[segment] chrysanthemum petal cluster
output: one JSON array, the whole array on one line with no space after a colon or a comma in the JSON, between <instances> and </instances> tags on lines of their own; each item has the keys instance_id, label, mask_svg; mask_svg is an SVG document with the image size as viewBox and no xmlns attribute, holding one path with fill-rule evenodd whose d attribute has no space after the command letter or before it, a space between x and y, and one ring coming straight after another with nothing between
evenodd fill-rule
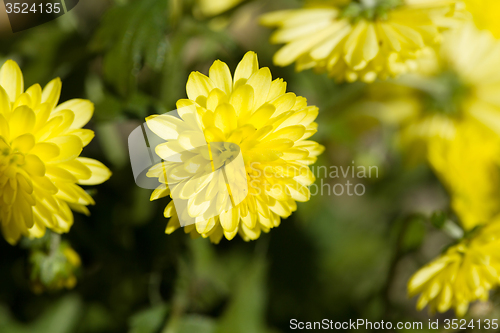
<instances>
[{"instance_id":1,"label":"chrysanthemum petal cluster","mask_svg":"<svg viewBox=\"0 0 500 333\"><path fill-rule=\"evenodd\" d=\"M400 135L404 150L421 146L430 165L450 194L451 206L466 234L465 238L441 256L415 274L408 286L410 296L421 294L417 306L420 310L428 305L431 312L445 312L452 307L460 317L465 314L470 303L479 300L487 300L490 290L497 287L500 280L499 233L498 204L500 197L499 151L500 147L500 102L498 98L500 91L500 43L487 31L479 31L473 24L467 23L447 35L440 53L442 57L439 70L429 75L411 78L414 85L421 88L399 99L399 105L406 105L410 111L402 124Z\"/></svg>"},{"instance_id":2,"label":"chrysanthemum petal cluster","mask_svg":"<svg viewBox=\"0 0 500 333\"><path fill-rule=\"evenodd\" d=\"M317 125L314 121L318 114L318 108L308 105L305 98L286 92L286 83L281 79L272 80L269 68L259 68L256 54L248 51L232 76L227 64L216 60L210 69L208 77L198 72L192 72L187 83L187 99L178 100L177 105L180 119L167 115L158 115L147 118L147 125L156 134L167 141L156 147L156 153L165 161L169 161L174 155L179 157L178 162L161 162L149 170L148 176L156 178L162 183L152 194L151 200L167 196L186 200L186 207L180 211L173 199L165 208L165 217L170 218L166 232L171 233L181 226L179 218L194 218L196 222L185 226L185 232L194 236L208 237L217 244L223 236L230 240L238 233L245 240L255 240L264 232L278 226L282 218L290 216L297 208L296 201L307 201L311 195L307 187L316 179L307 165L314 163L324 147L308 139L316 132ZM243 159L242 168L231 168L227 162L240 153ZM207 215L207 210L214 206L216 214ZM240 195L245 189L249 192Z\"/></svg>"},{"instance_id":3,"label":"chrysanthemum petal cluster","mask_svg":"<svg viewBox=\"0 0 500 333\"><path fill-rule=\"evenodd\" d=\"M373 115L386 123L396 124L399 128L397 139L399 146L413 160L427 160L450 193L453 211L459 216L463 228L469 230L480 224L488 223L497 212L498 191L497 172L500 128L500 43L488 31L479 31L474 25L467 23L451 32L447 33L440 52L441 60L437 69L426 75L406 75L394 83L381 83L373 88L373 99L366 103L364 112Z\"/></svg>"},{"instance_id":4,"label":"chrysanthemum petal cluster","mask_svg":"<svg viewBox=\"0 0 500 333\"><path fill-rule=\"evenodd\" d=\"M274 56L275 65L286 66L295 62L297 71L313 68L320 72L325 72L340 81L358 81L371 82L378 78L383 79L400 75L417 68L417 60L425 53L428 48L437 45L441 40L441 31L450 25L450 18L453 14L455 1L439 0L385 0L363 1L352 0L347 2L325 1L312 2L305 8L279 11L266 14L262 18L262 24L280 29L271 36L271 42L285 45Z\"/></svg>"},{"instance_id":5,"label":"chrysanthemum petal cluster","mask_svg":"<svg viewBox=\"0 0 500 333\"><path fill-rule=\"evenodd\" d=\"M78 185L98 185L110 177L110 172L101 162L91 159L78 156L94 137L93 131L81 128L92 118L94 107L90 101L79 99L71 100L58 105L61 89L61 79L53 79L43 90L37 83L25 91L23 76L19 67L14 61L9 60L0 68L0 222L4 237L10 244L15 244L21 236L42 237L47 227L58 233L68 232L73 223L73 215L72 210L86 214L90 213L86 206L94 204L93 198Z\"/></svg>"},{"instance_id":6,"label":"chrysanthemum petal cluster","mask_svg":"<svg viewBox=\"0 0 500 333\"><path fill-rule=\"evenodd\" d=\"M432 313L439 312L445 312L452 308L461 317L465 315L471 302L478 300L486 301L489 297L489 293L492 288L497 287L500 282L500 220L498 216L494 221L484 227L470 239L465 239L458 244L451 247L441 256L419 270L410 280L408 284L408 290L410 298L421 293L417 303L417 309L421 310L427 306Z\"/></svg>"}]
</instances>

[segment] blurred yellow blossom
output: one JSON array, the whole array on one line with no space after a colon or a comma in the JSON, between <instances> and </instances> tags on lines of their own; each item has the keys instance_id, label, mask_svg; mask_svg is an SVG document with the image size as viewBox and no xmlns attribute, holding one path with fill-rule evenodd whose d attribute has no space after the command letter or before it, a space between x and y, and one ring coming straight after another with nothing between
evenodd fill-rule
<instances>
[{"instance_id":1,"label":"blurred yellow blossom","mask_svg":"<svg viewBox=\"0 0 500 333\"><path fill-rule=\"evenodd\" d=\"M329 1L311 1L303 9L285 10L265 14L261 20L264 25L280 28L271 37L271 43L286 44L274 56L275 65L286 66L296 62L296 69L300 71L314 67L318 72L325 72L340 81L346 80L352 82L357 80L371 82L378 78L383 79L396 76L418 68L418 59L441 41L441 31L449 26L454 12L456 0L389 0Z\"/></svg>"},{"instance_id":2,"label":"blurred yellow blossom","mask_svg":"<svg viewBox=\"0 0 500 333\"><path fill-rule=\"evenodd\" d=\"M465 230L470 230L478 225L487 223L500 212L500 163L500 139L489 129L476 122L462 122L455 125L455 132L453 140L438 137L430 142L428 152L428 161L438 177L451 195L451 206L460 219L461 224Z\"/></svg>"},{"instance_id":3,"label":"blurred yellow blossom","mask_svg":"<svg viewBox=\"0 0 500 333\"><path fill-rule=\"evenodd\" d=\"M215 16L220 14L234 7L245 0L216 0L218 1L210 0L197 0L198 9L200 10L201 14L207 17Z\"/></svg>"},{"instance_id":4,"label":"blurred yellow blossom","mask_svg":"<svg viewBox=\"0 0 500 333\"><path fill-rule=\"evenodd\" d=\"M500 129L500 51L500 41L495 40L488 31L480 31L468 22L452 32L447 33L440 54L439 66L425 75L406 75L391 83L382 83L371 88L372 97L362 108L362 113L369 114L378 118L383 122L399 126L398 143L401 149L411 158L411 162L427 160L450 193L453 209L457 214L464 229L468 230L479 224L487 223L498 212L497 205L499 194L498 172Z\"/></svg>"},{"instance_id":5,"label":"blurred yellow blossom","mask_svg":"<svg viewBox=\"0 0 500 333\"><path fill-rule=\"evenodd\" d=\"M428 305L431 313L444 312L453 308L458 316L463 317L468 309L469 303L479 300L484 301L488 300L490 290L498 285L500 281L500 218L496 217L491 223L474 232L459 243L451 247L441 256L422 268L414 274L408 283L408 292L410 297L420 294L417 304L417 309L421 310Z\"/></svg>"}]
</instances>

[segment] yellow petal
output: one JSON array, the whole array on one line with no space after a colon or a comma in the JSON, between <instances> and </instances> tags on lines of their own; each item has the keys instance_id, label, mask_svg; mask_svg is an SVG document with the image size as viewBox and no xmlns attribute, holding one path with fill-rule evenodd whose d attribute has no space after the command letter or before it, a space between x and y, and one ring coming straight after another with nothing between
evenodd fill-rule
<instances>
[{"instance_id":1,"label":"yellow petal","mask_svg":"<svg viewBox=\"0 0 500 333\"><path fill-rule=\"evenodd\" d=\"M224 212L222 212L219 217L221 225L224 230L228 232L232 232L238 227L239 217L238 210L234 208L233 208L228 211Z\"/></svg>"},{"instance_id":2,"label":"yellow petal","mask_svg":"<svg viewBox=\"0 0 500 333\"><path fill-rule=\"evenodd\" d=\"M31 153L37 156L43 161L49 161L56 157L60 154L60 150L59 147L54 143L40 142L35 145Z\"/></svg>"},{"instance_id":3,"label":"yellow petal","mask_svg":"<svg viewBox=\"0 0 500 333\"><path fill-rule=\"evenodd\" d=\"M11 110L11 103L10 98L7 93L0 84L0 115L2 115L6 116L10 114Z\"/></svg>"},{"instance_id":4,"label":"yellow petal","mask_svg":"<svg viewBox=\"0 0 500 333\"><path fill-rule=\"evenodd\" d=\"M219 105L215 111L215 123L216 127L223 131L226 136L229 136L237 127L237 118L236 113L232 105L226 103L226 104Z\"/></svg>"},{"instance_id":5,"label":"yellow petal","mask_svg":"<svg viewBox=\"0 0 500 333\"><path fill-rule=\"evenodd\" d=\"M150 201L153 201L167 196L170 194L170 190L164 183L154 190L150 198Z\"/></svg>"},{"instance_id":6,"label":"yellow petal","mask_svg":"<svg viewBox=\"0 0 500 333\"><path fill-rule=\"evenodd\" d=\"M257 56L255 52L250 51L245 54L242 60L238 65L235 71L234 76L234 89L246 83L246 82L253 74L257 72L259 68Z\"/></svg>"},{"instance_id":7,"label":"yellow petal","mask_svg":"<svg viewBox=\"0 0 500 333\"><path fill-rule=\"evenodd\" d=\"M29 134L24 134L18 137L12 141L12 148L19 151L24 154L25 154L29 153L31 149L35 146L35 139L33 135L28 133Z\"/></svg>"},{"instance_id":8,"label":"yellow petal","mask_svg":"<svg viewBox=\"0 0 500 333\"><path fill-rule=\"evenodd\" d=\"M176 229L180 228L180 224L177 215L171 217L167 225L165 232L166 234L170 234L174 232Z\"/></svg>"},{"instance_id":9,"label":"yellow petal","mask_svg":"<svg viewBox=\"0 0 500 333\"><path fill-rule=\"evenodd\" d=\"M379 42L375 29L374 24L369 24L367 28L366 35L366 39L364 44L363 53L364 57L366 61L370 61L376 57L379 51Z\"/></svg>"},{"instance_id":10,"label":"yellow petal","mask_svg":"<svg viewBox=\"0 0 500 333\"><path fill-rule=\"evenodd\" d=\"M34 113L31 109L26 106L22 106L15 109L12 114L9 120L10 129L11 133L10 134L12 139L24 134L32 131L35 125L36 117Z\"/></svg>"},{"instance_id":11,"label":"yellow petal","mask_svg":"<svg viewBox=\"0 0 500 333\"><path fill-rule=\"evenodd\" d=\"M7 60L4 64L0 69L0 84L3 88L9 97L11 102L15 102L18 97L24 92L24 81L22 73L17 63L12 60Z\"/></svg>"},{"instance_id":12,"label":"yellow petal","mask_svg":"<svg viewBox=\"0 0 500 333\"><path fill-rule=\"evenodd\" d=\"M268 13L267 13L261 16L260 21L261 24L266 26L270 26L281 25L283 21L287 19L293 12L293 10L288 9L286 10L275 11Z\"/></svg>"},{"instance_id":13,"label":"yellow petal","mask_svg":"<svg viewBox=\"0 0 500 333\"><path fill-rule=\"evenodd\" d=\"M100 184L106 181L110 178L112 174L110 170L102 163L96 160L88 158L80 157L76 159L82 163L92 171L92 175L89 179L83 180L79 180L77 184L84 185L95 185Z\"/></svg>"},{"instance_id":14,"label":"yellow petal","mask_svg":"<svg viewBox=\"0 0 500 333\"><path fill-rule=\"evenodd\" d=\"M41 103L42 94L42 90L40 85L39 84L35 84L26 90L26 94L30 96L32 103L32 107L35 108Z\"/></svg>"},{"instance_id":15,"label":"yellow petal","mask_svg":"<svg viewBox=\"0 0 500 333\"><path fill-rule=\"evenodd\" d=\"M13 109L17 108L17 107L25 105L32 109L33 109L32 104L31 98L28 94L24 93L18 97L13 106Z\"/></svg>"},{"instance_id":16,"label":"yellow petal","mask_svg":"<svg viewBox=\"0 0 500 333\"><path fill-rule=\"evenodd\" d=\"M344 58L346 62L351 68L358 67L363 67L363 63L366 67L366 62L363 57L362 46L366 32L367 25L370 25L364 20L362 20L357 23L347 39L344 45L344 51L345 53Z\"/></svg>"},{"instance_id":17,"label":"yellow petal","mask_svg":"<svg viewBox=\"0 0 500 333\"><path fill-rule=\"evenodd\" d=\"M256 111L252 115L248 121L248 124L252 125L257 129L258 129L264 126L269 120L272 117L276 110L274 106L269 104L265 104Z\"/></svg>"},{"instance_id":18,"label":"yellow petal","mask_svg":"<svg viewBox=\"0 0 500 333\"><path fill-rule=\"evenodd\" d=\"M253 107L254 101L254 91L252 87L245 84L238 87L232 94L229 102L234 108L238 117L242 117L246 114L250 113Z\"/></svg>"},{"instance_id":19,"label":"yellow petal","mask_svg":"<svg viewBox=\"0 0 500 333\"><path fill-rule=\"evenodd\" d=\"M228 102L228 98L225 92L218 88L214 88L210 93L207 100L207 104L206 108L211 111L214 111L217 107L219 105Z\"/></svg>"},{"instance_id":20,"label":"yellow petal","mask_svg":"<svg viewBox=\"0 0 500 333\"><path fill-rule=\"evenodd\" d=\"M286 87L287 85L282 78L278 78L272 81L268 97L268 101L272 101L277 98L286 93Z\"/></svg>"},{"instance_id":21,"label":"yellow petal","mask_svg":"<svg viewBox=\"0 0 500 333\"><path fill-rule=\"evenodd\" d=\"M77 136L82 140L83 147L86 147L93 139L95 135L94 131L87 129L78 129L71 131L69 134Z\"/></svg>"},{"instance_id":22,"label":"yellow petal","mask_svg":"<svg viewBox=\"0 0 500 333\"><path fill-rule=\"evenodd\" d=\"M227 64L219 60L216 60L211 67L209 71L209 76L211 80L212 80L216 87L223 91L228 97L232 91L232 78L231 73Z\"/></svg>"},{"instance_id":23,"label":"yellow petal","mask_svg":"<svg viewBox=\"0 0 500 333\"><path fill-rule=\"evenodd\" d=\"M58 163L68 161L78 157L83 149L83 145L81 140L77 137L73 135L69 135L65 136L59 136L51 139L47 141L47 142L56 144L60 149L60 153L57 157L52 160L52 162L56 162Z\"/></svg>"},{"instance_id":24,"label":"yellow petal","mask_svg":"<svg viewBox=\"0 0 500 333\"><path fill-rule=\"evenodd\" d=\"M256 109L266 102L268 97L271 85L272 80L272 76L269 68L265 67L255 73L248 79L247 84L251 86L254 90L254 103L253 108Z\"/></svg>"},{"instance_id":25,"label":"yellow petal","mask_svg":"<svg viewBox=\"0 0 500 333\"><path fill-rule=\"evenodd\" d=\"M10 131L9 124L5 117L0 113L0 136L2 136L7 142L10 141ZM1 91L1 86L0 89Z\"/></svg>"},{"instance_id":26,"label":"yellow petal","mask_svg":"<svg viewBox=\"0 0 500 333\"><path fill-rule=\"evenodd\" d=\"M27 155L25 160L26 162L23 168L31 175L39 177L43 177L44 176L46 171L44 163L42 162L38 156L30 154L31 155Z\"/></svg>"},{"instance_id":27,"label":"yellow petal","mask_svg":"<svg viewBox=\"0 0 500 333\"><path fill-rule=\"evenodd\" d=\"M53 110L56 106L59 101L62 85L62 81L58 78L56 78L49 82L45 87L42 92L42 98L41 102L43 103L47 103L49 106L50 110Z\"/></svg>"},{"instance_id":28,"label":"yellow petal","mask_svg":"<svg viewBox=\"0 0 500 333\"><path fill-rule=\"evenodd\" d=\"M154 115L146 118L146 123L150 130L154 133L160 137L165 140L174 140L178 138L179 133L181 133L187 129L183 121L180 119L171 115Z\"/></svg>"},{"instance_id":29,"label":"yellow petal","mask_svg":"<svg viewBox=\"0 0 500 333\"><path fill-rule=\"evenodd\" d=\"M92 176L92 172L88 166L87 166L82 162L76 159L66 162L61 163L58 165L61 169L62 168L70 173L75 177L80 180L87 180Z\"/></svg>"},{"instance_id":30,"label":"yellow petal","mask_svg":"<svg viewBox=\"0 0 500 333\"><path fill-rule=\"evenodd\" d=\"M77 182L77 178L69 172L66 170L60 167L53 165L47 165L46 175L55 182L57 182L61 181L75 183Z\"/></svg>"},{"instance_id":31,"label":"yellow petal","mask_svg":"<svg viewBox=\"0 0 500 333\"><path fill-rule=\"evenodd\" d=\"M265 141L268 141L278 139L288 139L293 141L297 141L299 139L304 135L305 131L305 127L301 125L294 125L296 126L291 126L283 128L269 135L265 138Z\"/></svg>"},{"instance_id":32,"label":"yellow petal","mask_svg":"<svg viewBox=\"0 0 500 333\"><path fill-rule=\"evenodd\" d=\"M408 291L410 298L421 292L423 286L437 274L446 266L446 262L442 260L431 263L420 270L412 276L408 283Z\"/></svg>"},{"instance_id":33,"label":"yellow petal","mask_svg":"<svg viewBox=\"0 0 500 333\"><path fill-rule=\"evenodd\" d=\"M88 100L80 99L74 99L63 103L58 106L54 111L54 113L64 110L69 110L73 111L75 117L73 122L69 128L72 129L80 129L88 123L92 117L94 112L94 104Z\"/></svg>"},{"instance_id":34,"label":"yellow petal","mask_svg":"<svg viewBox=\"0 0 500 333\"><path fill-rule=\"evenodd\" d=\"M200 96L205 98L205 102L211 90L215 89L215 86L211 79L204 75L198 72L192 72L189 77L186 88L187 92L188 98L196 102Z\"/></svg>"}]
</instances>

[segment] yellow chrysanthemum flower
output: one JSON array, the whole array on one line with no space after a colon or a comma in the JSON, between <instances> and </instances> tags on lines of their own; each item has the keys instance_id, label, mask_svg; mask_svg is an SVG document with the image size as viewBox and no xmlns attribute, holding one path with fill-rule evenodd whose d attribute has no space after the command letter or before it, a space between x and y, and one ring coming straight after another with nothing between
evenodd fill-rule
<instances>
[{"instance_id":1,"label":"yellow chrysanthemum flower","mask_svg":"<svg viewBox=\"0 0 500 333\"><path fill-rule=\"evenodd\" d=\"M170 218L166 232L171 233L181 226L179 219L193 218L197 222L185 226L185 232L195 236L210 237L212 242L218 243L224 235L230 241L238 232L245 241L258 239L262 231L267 232L296 210L296 201L307 201L311 195L307 186L312 184L315 178L308 166L314 162L323 149L318 143L308 140L316 131L317 125L314 121L318 114L317 107L307 105L306 99L286 92L286 83L281 79L272 80L269 68L259 68L256 53L248 52L237 67L233 78L227 65L220 61L214 62L209 72L209 77L197 72L191 74L187 83L188 98L177 101L179 119L168 115L147 117L147 125L155 134L167 141L156 147L156 153L165 161L149 169L148 177L158 178L162 184L153 193L151 201L169 195L174 198L165 209L165 216ZM241 154L242 158L241 168L231 166L230 162ZM175 197L187 200L186 206L179 208L175 201ZM172 156L178 156L177 162L173 161Z\"/></svg>"},{"instance_id":2,"label":"yellow chrysanthemum flower","mask_svg":"<svg viewBox=\"0 0 500 333\"><path fill-rule=\"evenodd\" d=\"M306 8L294 10L285 10L266 14L262 18L262 23L271 27L275 26L280 29L272 35L271 42L287 44L274 55L275 65L286 66L296 62L296 69L300 71L314 67L319 72L328 72L330 76L340 81L346 80L352 82L357 80L371 82L378 78L383 79L400 75L417 67L416 60L424 54L426 50L440 42L442 29L449 25L449 16L453 14L455 0L352 0L345 4L337 1L329 0L325 1L312 1Z\"/></svg>"},{"instance_id":3,"label":"yellow chrysanthemum flower","mask_svg":"<svg viewBox=\"0 0 500 333\"><path fill-rule=\"evenodd\" d=\"M425 77L414 77L412 84L426 93L430 98L423 98L431 103L421 105L421 109L407 119L407 125L403 134L404 140L410 141L417 138L427 140L437 136L453 139L455 130L455 124L464 121L478 121L500 135L500 101L498 97L500 92L500 41L496 40L487 31L480 31L471 24L465 24L447 35L441 51L442 64L439 70L431 76Z\"/></svg>"},{"instance_id":4,"label":"yellow chrysanthemum flower","mask_svg":"<svg viewBox=\"0 0 500 333\"><path fill-rule=\"evenodd\" d=\"M461 224L465 230L470 230L479 225L487 223L500 212L500 138L481 124L471 121L456 124L453 140L437 137L430 141L428 149L428 160L435 173L447 189L451 196L451 206L460 219Z\"/></svg>"},{"instance_id":5,"label":"yellow chrysanthemum flower","mask_svg":"<svg viewBox=\"0 0 500 333\"><path fill-rule=\"evenodd\" d=\"M417 307L420 311L428 305L431 312L445 312L453 307L458 316L464 316L468 309L469 303L479 300L484 301L488 300L490 290L498 285L500 281L500 218L496 218L493 222L485 226L474 235L449 248L444 254L418 271L410 280L408 284L409 297L421 294L418 300Z\"/></svg>"},{"instance_id":6,"label":"yellow chrysanthemum flower","mask_svg":"<svg viewBox=\"0 0 500 333\"><path fill-rule=\"evenodd\" d=\"M479 29L486 29L492 32L496 39L500 39L500 23L498 19L498 14L500 11L500 2L497 0L464 0L466 5L466 9L471 13L475 23Z\"/></svg>"},{"instance_id":7,"label":"yellow chrysanthemum flower","mask_svg":"<svg viewBox=\"0 0 500 333\"><path fill-rule=\"evenodd\" d=\"M440 71L430 78L425 78L420 82L420 86L427 86L437 98L430 98L431 102L427 104L414 103L416 112L404 122L400 137L403 147L415 147L419 145L428 152L427 158L449 191L452 198L452 206L459 217L463 227L468 230L479 224L485 223L498 212L498 165L500 129L500 101L498 97L500 93L500 41L495 40L487 31L478 31L472 24L468 24L449 35L443 47L442 53L444 62ZM421 93L414 96L421 98Z\"/></svg>"},{"instance_id":8,"label":"yellow chrysanthemum flower","mask_svg":"<svg viewBox=\"0 0 500 333\"><path fill-rule=\"evenodd\" d=\"M436 70L430 72L426 75L406 75L391 83L384 82L372 87L373 98L363 106L363 113L374 115L383 122L399 126L397 141L402 151L407 152L413 162L427 160L451 195L452 207L459 217L463 228L469 230L480 224L486 223L498 213L499 188L498 177L500 125L500 49L500 43L488 31L480 31L471 24L465 25L447 34L441 52L441 59Z\"/></svg>"},{"instance_id":9,"label":"yellow chrysanthemum flower","mask_svg":"<svg viewBox=\"0 0 500 333\"><path fill-rule=\"evenodd\" d=\"M73 222L73 214L71 210L88 214L87 205L94 204L94 200L79 185L93 185L102 183L110 177L110 171L100 162L79 156L83 149L94 137L93 131L82 128L92 117L94 107L90 101L78 99L71 100L58 105L62 82L58 79L53 80L43 90L37 83L24 92L24 81L21 70L14 61L9 60L0 68L0 221L4 237L10 244L15 244L21 236L42 237L47 227L58 233L68 232Z\"/></svg>"}]
</instances>

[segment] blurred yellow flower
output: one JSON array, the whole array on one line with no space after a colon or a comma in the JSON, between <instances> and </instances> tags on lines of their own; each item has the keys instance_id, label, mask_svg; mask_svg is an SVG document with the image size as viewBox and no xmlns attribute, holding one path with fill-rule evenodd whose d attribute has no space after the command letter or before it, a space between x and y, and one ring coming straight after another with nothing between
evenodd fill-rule
<instances>
[{"instance_id":1,"label":"blurred yellow flower","mask_svg":"<svg viewBox=\"0 0 500 333\"><path fill-rule=\"evenodd\" d=\"M81 128L91 119L93 112L93 104L88 100L74 99L58 105L62 82L58 79L53 80L43 90L37 83L24 92L24 80L20 69L14 61L9 60L0 68L0 220L4 237L10 244L15 244L21 236L42 237L47 227L58 233L68 232L73 222L73 214L71 210L88 214L87 205L94 204L94 200L78 185L93 185L102 183L110 177L110 171L100 162L79 156L82 150L94 137L93 131Z\"/></svg>"},{"instance_id":2,"label":"blurred yellow flower","mask_svg":"<svg viewBox=\"0 0 500 333\"><path fill-rule=\"evenodd\" d=\"M464 229L469 230L477 225L486 223L498 213L499 187L498 179L500 124L500 43L488 31L480 31L472 24L468 23L447 34L440 53L441 57L438 66L426 75L408 74L391 83L380 83L372 88L373 99L364 104L363 112L379 118L382 122L399 125L398 142L402 151L407 152L412 162L427 160L451 195L452 207L457 214Z\"/></svg>"},{"instance_id":3,"label":"blurred yellow flower","mask_svg":"<svg viewBox=\"0 0 500 333\"><path fill-rule=\"evenodd\" d=\"M494 221L482 228L463 240L458 244L451 247L441 256L422 268L412 276L408 284L408 291L410 298L420 294L417 304L417 309L421 310L428 305L431 313L440 312L445 312L452 307L458 316L463 317L468 309L469 303L479 300L484 301L488 300L490 290L498 285L500 281L500 218L496 217Z\"/></svg>"},{"instance_id":4,"label":"blurred yellow flower","mask_svg":"<svg viewBox=\"0 0 500 333\"><path fill-rule=\"evenodd\" d=\"M496 39L500 39L500 23L498 18L498 14L500 11L500 1L496 0L464 0L466 5L466 9L471 13L475 23L479 29L486 29L492 32Z\"/></svg>"},{"instance_id":5,"label":"blurred yellow flower","mask_svg":"<svg viewBox=\"0 0 500 333\"><path fill-rule=\"evenodd\" d=\"M234 7L245 0L216 0L218 1L210 0L197 0L198 7L200 11L204 16L209 17L218 15Z\"/></svg>"},{"instance_id":6,"label":"blurred yellow flower","mask_svg":"<svg viewBox=\"0 0 500 333\"><path fill-rule=\"evenodd\" d=\"M461 224L465 230L470 230L478 225L488 223L495 216L500 213L500 162L500 139L489 129L476 122L470 121L455 124L455 134L453 140L437 137L429 142L428 153L428 161L438 177L447 189L451 196L451 206L460 219Z\"/></svg>"},{"instance_id":7,"label":"blurred yellow flower","mask_svg":"<svg viewBox=\"0 0 500 333\"><path fill-rule=\"evenodd\" d=\"M258 239L262 231L267 232L296 210L296 201L307 201L311 195L307 186L312 184L315 178L308 166L314 162L323 149L318 143L308 140L316 131L317 125L314 121L318 113L317 107L307 105L306 99L286 92L286 84L281 78L273 81L269 68L259 68L256 53L248 52L237 67L233 78L227 64L216 60L210 69L208 77L198 72L191 73L187 83L187 94L189 99L182 99L176 102L180 119L167 115L147 117L147 125L155 134L167 141L156 146L156 152L163 160L168 161L174 156L178 156L178 162L160 163L149 170L148 177L158 178L162 184L152 194L151 201L169 195L174 198L165 209L165 217L171 218L165 231L169 234L181 226L179 219L194 218L196 223L185 226L185 232L194 236L210 237L212 242L218 243L224 235L230 241L238 232L245 241ZM181 212L174 202L177 196L187 200L187 206ZM242 168L232 167L229 163L241 152Z\"/></svg>"},{"instance_id":8,"label":"blurred yellow flower","mask_svg":"<svg viewBox=\"0 0 500 333\"><path fill-rule=\"evenodd\" d=\"M261 21L264 25L279 28L271 37L271 43L287 44L274 55L275 65L286 66L296 62L296 69L300 71L314 67L318 72L326 72L338 80L352 82L357 80L371 82L378 78L383 79L400 75L416 68L418 64L415 60L421 57L428 49L441 41L441 31L450 24L450 18L453 14L456 1L450 0L352 0L347 3L329 0L330 1L311 1L306 8L294 10L284 10L265 14Z\"/></svg>"}]
</instances>

